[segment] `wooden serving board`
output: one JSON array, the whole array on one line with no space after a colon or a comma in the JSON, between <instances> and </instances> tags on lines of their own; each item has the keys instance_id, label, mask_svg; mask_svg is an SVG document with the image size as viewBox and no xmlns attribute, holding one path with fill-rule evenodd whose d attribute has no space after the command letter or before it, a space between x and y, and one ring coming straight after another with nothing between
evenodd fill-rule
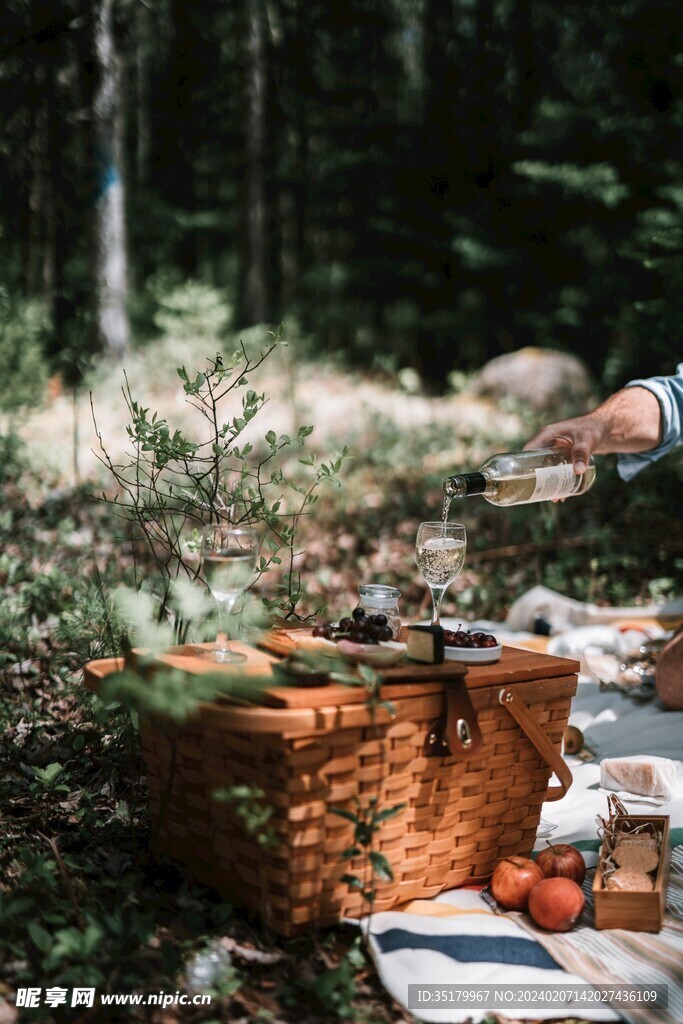
<instances>
[{"instance_id":1,"label":"wooden serving board","mask_svg":"<svg viewBox=\"0 0 683 1024\"><path fill-rule=\"evenodd\" d=\"M466 665L451 661L438 665L423 665L407 662L379 671L382 682L382 697L388 700L440 693L444 682L466 676L468 689L495 685L503 687L511 683L532 681L572 675L578 672L579 664L575 661L504 646L500 661L487 665ZM201 657L201 649L211 649L212 644L180 646L156 655L147 664L147 668L162 667L179 669L191 675L223 672L244 676L262 677L273 674L273 664L279 660L272 655L235 640L233 647L247 655L247 660L234 665L219 665ZM275 684L259 694L259 703L282 708L313 708L365 702L367 694L363 685L355 686L335 683L319 686L280 685ZM133 660L143 667L146 651L133 651Z\"/></svg>"}]
</instances>

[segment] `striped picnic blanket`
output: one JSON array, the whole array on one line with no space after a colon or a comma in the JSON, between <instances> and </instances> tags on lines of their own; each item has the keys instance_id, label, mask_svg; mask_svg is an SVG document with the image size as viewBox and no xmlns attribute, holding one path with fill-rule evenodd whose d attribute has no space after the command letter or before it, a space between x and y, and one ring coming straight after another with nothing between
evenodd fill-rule
<instances>
[{"instance_id":1,"label":"striped picnic blanket","mask_svg":"<svg viewBox=\"0 0 683 1024\"><path fill-rule=\"evenodd\" d=\"M591 885L593 872L589 870L585 884L586 906L579 925L570 933L554 934L539 930L522 914L496 914L485 905L477 890L456 889L433 900L415 900L401 911L379 913L372 916L367 942L382 982L396 1001L408 1007L408 985L464 986L523 985L547 987L589 983L599 987L668 985L668 1010L629 1009L587 1008L584 1001L567 1001L552 1010L525 1005L498 1007L496 1013L532 1020L568 1017L599 1021L626 1021L630 1024L683 1024L683 845L673 850L665 927L657 934L615 930L595 931L593 924ZM470 1005L446 1010L427 1006L414 1011L419 1020L434 1024L462 1024L467 1020L481 1021L493 1011Z\"/></svg>"},{"instance_id":2,"label":"striped picnic blanket","mask_svg":"<svg viewBox=\"0 0 683 1024\"><path fill-rule=\"evenodd\" d=\"M626 983L668 986L668 1011L652 1011L639 1008L620 1010L622 1017L632 1024L649 1024L653 1022L683 1024L683 846L677 846L672 852L671 871L668 889L665 922L659 934L615 929L597 931L593 926L592 871L584 883L586 905L579 925L569 933L557 934L546 932L536 927L528 916L515 915L522 926L565 970L576 973L593 985L617 986Z\"/></svg>"},{"instance_id":3,"label":"striped picnic blanket","mask_svg":"<svg viewBox=\"0 0 683 1024\"><path fill-rule=\"evenodd\" d=\"M372 916L368 940L368 946L384 986L397 1002L408 1008L409 998L408 986L471 986L484 993L491 985L562 986L585 983L584 977L564 970L535 938L530 935L509 915L497 915L485 905L477 891L459 888L431 901L413 901L403 911L382 912ZM467 997L462 1006L451 1005L447 1010L426 1004L412 1010L418 1019L429 1024L462 1024L469 1020L480 1021L491 1014L492 1008L479 1008ZM545 1008L498 1006L495 1012L539 1020L555 1017L579 1017L599 1021L618 1021L620 1016L606 1007L585 1015L581 1007L565 1003L552 1013Z\"/></svg>"}]
</instances>

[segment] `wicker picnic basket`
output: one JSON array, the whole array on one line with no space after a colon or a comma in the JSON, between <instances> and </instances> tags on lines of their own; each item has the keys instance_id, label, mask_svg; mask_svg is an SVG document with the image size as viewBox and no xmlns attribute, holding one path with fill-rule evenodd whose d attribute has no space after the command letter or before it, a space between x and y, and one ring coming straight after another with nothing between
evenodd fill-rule
<instances>
[{"instance_id":1,"label":"wicker picnic basket","mask_svg":"<svg viewBox=\"0 0 683 1024\"><path fill-rule=\"evenodd\" d=\"M381 695L394 705L394 716L382 708L372 713L361 689L341 686L274 688L264 696L274 706L238 707L222 701L201 704L197 716L181 724L159 717L141 719L140 728L157 852L185 865L196 879L219 890L227 899L254 909L279 934L290 935L363 913L361 895L340 879L347 872L368 880L368 858L342 861L341 853L353 845L353 823L332 812L332 808L353 811L376 796L379 809L405 804L404 810L381 825L373 848L384 854L393 869L393 882L376 882L375 910L384 910L414 898L427 898L449 888L486 881L500 856L528 855L534 844L543 800L562 797L572 778L560 754L561 742L577 680L575 662L507 648L495 665L470 667L464 683L464 669L454 664L386 669ZM263 848L243 830L233 804L214 799L215 790L241 784L264 791L263 803L274 808L268 824L276 833L277 845ZM93 661L86 669L86 682L94 689L113 664ZM547 790L553 770L560 784Z\"/></svg>"}]
</instances>

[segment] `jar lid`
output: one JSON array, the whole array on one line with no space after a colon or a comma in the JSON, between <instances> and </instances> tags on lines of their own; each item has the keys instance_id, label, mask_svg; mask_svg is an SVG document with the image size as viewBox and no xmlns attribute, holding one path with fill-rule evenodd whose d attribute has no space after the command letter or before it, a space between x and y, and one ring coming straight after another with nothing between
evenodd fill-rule
<instances>
[{"instance_id":1,"label":"jar lid","mask_svg":"<svg viewBox=\"0 0 683 1024\"><path fill-rule=\"evenodd\" d=\"M367 601L376 607L390 607L394 605L401 596L400 590L394 587L378 584L364 584L359 586L359 596Z\"/></svg>"}]
</instances>

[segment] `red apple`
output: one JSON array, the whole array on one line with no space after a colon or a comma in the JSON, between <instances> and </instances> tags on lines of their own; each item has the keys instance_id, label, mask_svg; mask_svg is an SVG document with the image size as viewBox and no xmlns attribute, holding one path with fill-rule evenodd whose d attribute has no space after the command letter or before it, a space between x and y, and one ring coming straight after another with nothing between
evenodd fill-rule
<instances>
[{"instance_id":1,"label":"red apple","mask_svg":"<svg viewBox=\"0 0 683 1024\"><path fill-rule=\"evenodd\" d=\"M568 878L556 877L541 880L530 892L528 900L528 910L535 923L546 930L560 932L571 930L579 918L583 909L585 900L583 892L577 883Z\"/></svg>"},{"instance_id":2,"label":"red apple","mask_svg":"<svg viewBox=\"0 0 683 1024\"><path fill-rule=\"evenodd\" d=\"M586 869L584 859L579 850L568 844L552 844L547 840L548 848L541 851L537 856L535 862L540 868L545 878L560 877L570 878L580 886L584 881Z\"/></svg>"},{"instance_id":3,"label":"red apple","mask_svg":"<svg viewBox=\"0 0 683 1024\"><path fill-rule=\"evenodd\" d=\"M490 884L491 892L497 903L506 910L526 910L529 894L533 887L543 879L543 874L541 870L533 860L518 855L500 860L493 872Z\"/></svg>"}]
</instances>

